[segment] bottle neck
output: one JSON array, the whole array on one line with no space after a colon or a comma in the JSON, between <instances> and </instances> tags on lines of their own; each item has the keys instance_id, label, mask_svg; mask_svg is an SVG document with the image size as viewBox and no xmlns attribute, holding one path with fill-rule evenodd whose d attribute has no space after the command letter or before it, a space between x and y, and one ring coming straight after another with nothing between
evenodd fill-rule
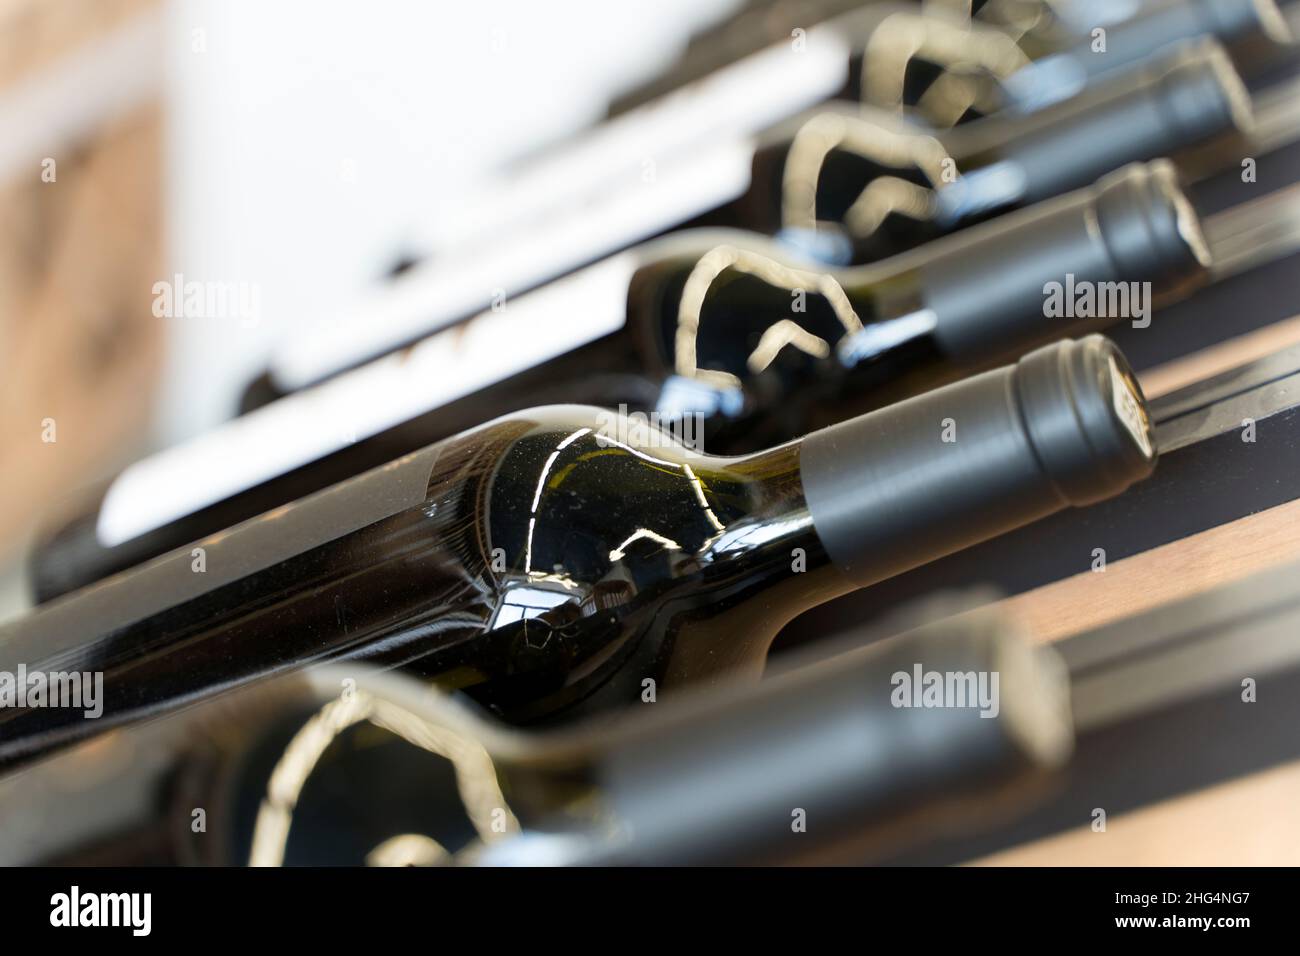
<instances>
[{"instance_id":1,"label":"bottle neck","mask_svg":"<svg viewBox=\"0 0 1300 956\"><path fill-rule=\"evenodd\" d=\"M781 406L790 399L805 404L817 390L823 367L844 338L906 314L923 298L922 275L912 260L897 260L864 269L831 272L793 265L779 258L772 248L723 245L661 264L655 271L658 281L634 284L631 307L651 319L660 351L671 369L656 408L669 419L697 414L720 421L742 417L749 419L742 430L753 427L752 412L788 417ZM764 441L739 446L743 451L786 440L807 430L796 422L793 431L764 432Z\"/></svg>"},{"instance_id":2,"label":"bottle neck","mask_svg":"<svg viewBox=\"0 0 1300 956\"><path fill-rule=\"evenodd\" d=\"M1013 110L997 117L943 131L940 137L960 174L957 180L937 190L938 218L951 226L1011 205L1032 203L1086 186L1124 164L1170 155L1216 136L1243 132L1249 121L1249 99L1241 79L1221 46L1208 39L1174 48L1137 77L1103 83L1067 101L1031 113Z\"/></svg>"},{"instance_id":3,"label":"bottle neck","mask_svg":"<svg viewBox=\"0 0 1300 956\"><path fill-rule=\"evenodd\" d=\"M861 587L1033 521L1071 505L1086 504L1115 494L1152 470L1155 455L1138 385L1113 347L1097 335L1077 342L1067 341L1035 351L1015 365L995 369L814 433L802 440L801 471L808 508L820 538L833 561Z\"/></svg>"},{"instance_id":4,"label":"bottle neck","mask_svg":"<svg viewBox=\"0 0 1300 956\"><path fill-rule=\"evenodd\" d=\"M329 657L363 658L466 689L505 719L519 723L626 704L652 686L698 683L725 672L761 672L769 642L790 618L816 604L1063 508L1112 495L1149 472L1155 460L1140 393L1113 347L1096 337L1041 349L1020 362L745 458L717 458L695 451L661 430L599 409L563 405L510 416L235 528L213 539L66 599L8 629L3 670L41 670L63 648L58 668L102 674L101 722L67 709L22 707L5 711L4 760L31 741L68 740L217 691Z\"/></svg>"},{"instance_id":5,"label":"bottle neck","mask_svg":"<svg viewBox=\"0 0 1300 956\"><path fill-rule=\"evenodd\" d=\"M784 438L807 430L795 409L815 407L820 399L870 392L884 383L891 399L905 394L906 376L944 364L964 370L1021 354L1038 344L1124 321L1149 323L1155 302L1204 280L1208 260L1195 215L1167 162L1132 165L1087 188L1027 208L874 265L835 271L814 271L789 265L754 250L723 246L680 262L660 301L664 347L676 363L660 409L675 415L694 410L735 415L723 398L743 388L750 392L750 411L794 419ZM846 369L855 369L851 382L838 381ZM673 384L687 381L701 396Z\"/></svg>"},{"instance_id":6,"label":"bottle neck","mask_svg":"<svg viewBox=\"0 0 1300 956\"><path fill-rule=\"evenodd\" d=\"M1130 166L1100 180L1097 184L979 225L885 264L839 274L852 302L877 301L887 330L924 329L945 359L958 363L978 364L1019 354L1040 343L1101 328L1117 322L1149 323L1156 302L1194 286L1207 276L1208 257L1194 210L1178 187L1173 167L1164 161ZM869 329L842 344L839 351L853 366L855 354L873 355L878 332Z\"/></svg>"}]
</instances>

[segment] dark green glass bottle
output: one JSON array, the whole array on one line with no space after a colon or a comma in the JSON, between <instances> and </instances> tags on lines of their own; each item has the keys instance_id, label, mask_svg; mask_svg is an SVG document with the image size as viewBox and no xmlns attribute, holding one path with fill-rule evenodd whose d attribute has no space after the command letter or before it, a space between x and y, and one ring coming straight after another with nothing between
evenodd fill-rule
<instances>
[{"instance_id":1,"label":"dark green glass bottle","mask_svg":"<svg viewBox=\"0 0 1300 956\"><path fill-rule=\"evenodd\" d=\"M0 630L0 670L100 672L103 676L102 716L86 720L78 709L28 706L0 708L0 759L16 759L117 723L149 716L240 684L323 659L363 659L462 690L511 723L532 723L597 711L727 674L762 672L768 645L783 624L809 607L1064 508L1114 495L1150 472L1156 458L1139 388L1114 346L1095 336L1043 348L1020 361L756 454L722 459L695 452L664 432L596 408L563 405L507 416L76 592Z\"/></svg>"}]
</instances>

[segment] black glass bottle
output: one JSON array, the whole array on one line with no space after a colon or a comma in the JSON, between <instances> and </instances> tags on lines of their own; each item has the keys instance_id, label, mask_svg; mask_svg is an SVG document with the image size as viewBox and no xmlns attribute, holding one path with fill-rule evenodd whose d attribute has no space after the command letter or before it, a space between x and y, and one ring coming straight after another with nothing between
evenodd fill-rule
<instances>
[{"instance_id":1,"label":"black glass bottle","mask_svg":"<svg viewBox=\"0 0 1300 956\"><path fill-rule=\"evenodd\" d=\"M753 193L744 204L746 227L777 234L815 254L838 254L853 262L875 261L994 216L1082 187L1126 163L1172 156L1214 140L1214 149L1234 165L1252 121L1249 94L1221 45L1203 38L1177 47L1130 76L1103 83L1073 98L1036 112L1005 111L978 121L932 132L887 121L850 104L833 104L790 123L756 153Z\"/></svg>"},{"instance_id":2,"label":"black glass bottle","mask_svg":"<svg viewBox=\"0 0 1300 956\"><path fill-rule=\"evenodd\" d=\"M1069 754L1071 737L1067 682L1052 651L1034 647L1002 616L986 611L925 625L891 641L869 643L891 631L860 629L830 642L834 649L760 682L738 682L548 733L504 729L475 709L403 676L342 663L266 682L167 718L103 735L0 780L0 812L10 824L0 839L0 864L413 865L562 865L805 861L826 852L858 864L958 824L974 828L995 801L1005 811L1030 802ZM956 708L920 708L898 688L919 667L929 672L991 675ZM800 832L790 825L796 807L815 825Z\"/></svg>"},{"instance_id":3,"label":"black glass bottle","mask_svg":"<svg viewBox=\"0 0 1300 956\"><path fill-rule=\"evenodd\" d=\"M462 690L511 723L527 723L617 707L656 687L660 693L737 672L761 673L768 644L783 624L809 607L1061 509L1111 496L1150 472L1156 458L1139 388L1113 344L1097 336L1051 345L1009 365L747 457L721 458L696 453L666 434L600 409L564 405L507 416L52 602L0 631L0 670L102 672L104 700L97 720L67 708L11 707L0 710L0 755L9 759L313 661L338 658L367 660Z\"/></svg>"},{"instance_id":4,"label":"black glass bottle","mask_svg":"<svg viewBox=\"0 0 1300 956\"><path fill-rule=\"evenodd\" d=\"M451 265L422 279L423 296L394 289L392 306L382 293L356 318L292 338L272 355L267 371L242 396L242 412L414 343L433 330L467 318L492 304L490 289L513 298L590 262L667 232L701 228L737 228L777 237L785 255L802 256L831 267L877 261L988 218L1084 187L1125 164L1162 157L1183 158L1194 148L1201 167L1235 166L1245 150L1241 135L1250 123L1251 103L1221 45L1203 38L1174 47L1131 76L1100 84L1069 100L1029 114L1011 110L955 128L935 130L884 111L845 101L832 101L746 139L735 148L753 155L748 177L663 174L661 205L682 211L680 220L648 226L633 215L624 231L604 218L588 201L571 204L605 240L601 249L548 259L549 266L537 265L508 241L484 242L479 255L487 260L507 249L478 294L463 298ZM566 248L565 231L551 216L500 226L504 234L525 233L552 251ZM708 167L709 143L695 165Z\"/></svg>"},{"instance_id":5,"label":"black glass bottle","mask_svg":"<svg viewBox=\"0 0 1300 956\"><path fill-rule=\"evenodd\" d=\"M612 260L465 325L434 336L407 354L396 355L273 404L192 443L131 466L95 510L65 529L38 553L32 575L42 601L237 523L491 418L539 403L584 403L658 416L695 447L722 454L752 452L1008 359L1037 344L1131 318L1107 311L1064 318L1045 314L1045 286L1063 280L1091 283L1149 282L1153 299L1182 294L1206 276L1206 253L1196 220L1168 164L1158 162L1121 169L1097 185L998 219L876 265L825 273L791 265L772 248L741 232L682 234ZM275 453L249 454L255 446Z\"/></svg>"}]
</instances>

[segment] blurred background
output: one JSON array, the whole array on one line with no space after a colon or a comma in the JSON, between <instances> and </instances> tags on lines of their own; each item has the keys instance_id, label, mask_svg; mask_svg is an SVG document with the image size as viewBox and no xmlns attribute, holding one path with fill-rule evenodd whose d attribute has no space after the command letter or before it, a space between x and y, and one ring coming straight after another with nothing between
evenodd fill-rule
<instances>
[{"instance_id":1,"label":"blurred background","mask_svg":"<svg viewBox=\"0 0 1300 956\"><path fill-rule=\"evenodd\" d=\"M605 5L588 0L453 2L280 0L0 0L0 455L0 622L31 607L27 554L38 536L93 508L107 481L140 457L199 436L236 416L268 368L328 357L351 330L364 334L401 313L384 298L408 278L446 263L441 280L462 276L462 296L487 298L494 265L472 268L484 246L514 238L498 222L520 198L509 192L515 173L611 115L667 90L667 81L741 58L747 36L751 51L860 4L839 0L669 0ZM1300 762L1238 766L1205 746L1213 784L1173 782L1134 797L1139 809L1121 819L1124 839L1101 845L1072 817L1045 839L964 848L954 859L1033 864L1185 862L1195 847L1234 863L1293 863L1300 852ZM1038 638L1045 642L1151 608L1170 578L1216 584L1232 578L1204 542L1190 546L1185 567L1130 575L1132 593L1091 591L1098 577L1072 568L1064 597L1039 593ZM1122 791L1133 767L1171 753L1190 736L1185 712L1175 710L1124 746L1129 726L1094 733L1078 779L1106 778ZM632 193L657 157L635 149L576 192L586 203ZM178 290L191 281L237 289L236 300L216 314L158 307L159 283ZM773 97L773 117L753 116L755 130L834 94L806 77L752 94ZM999 0L978 5L985 21L1050 9L1053 28L1067 22L1070 1ZM1300 533L1283 547L1256 531L1236 564L1241 572L1300 553ZM1138 0L1087 4L1089 25L1132 15ZM546 209L546 195L511 228L522 233L570 199ZM1265 353L1300 343L1294 317ZM1168 627L1176 637L1205 615L1195 605ZM1198 309L1216 330L1223 300L1203 300ZM708 180L683 148L674 171ZM1039 54L1054 47L1026 26L1024 47ZM925 7L969 16L970 4L933 0ZM1154 627L1135 617L1121 636L1154 634ZM1231 312L1260 312L1236 287ZM1251 817L1278 822L1244 832L1235 823ZM746 28L710 32L715 27L741 15ZM1238 187L1235 152L1224 176ZM584 207L569 226L596 221ZM605 254L593 247L565 267ZM1246 361L1235 352L1212 371ZM1238 653L1214 648L1215 664Z\"/></svg>"},{"instance_id":2,"label":"blurred background","mask_svg":"<svg viewBox=\"0 0 1300 956\"><path fill-rule=\"evenodd\" d=\"M221 0L3 0L0 4L0 123L7 133L0 149L0 374L5 495L0 508L0 619L14 616L27 605L20 558L33 530L139 455L203 431L235 414L242 389L264 368L275 345L339 321L423 250L461 197L521 159L598 120L616 96L659 72L684 49L691 34L735 9L738 0L682 0L620 5L571 0L540 5L511 0L483 4ZM179 273L192 279L248 284L251 317L155 317L153 283ZM56 423L55 442L41 441L46 418Z\"/></svg>"}]
</instances>

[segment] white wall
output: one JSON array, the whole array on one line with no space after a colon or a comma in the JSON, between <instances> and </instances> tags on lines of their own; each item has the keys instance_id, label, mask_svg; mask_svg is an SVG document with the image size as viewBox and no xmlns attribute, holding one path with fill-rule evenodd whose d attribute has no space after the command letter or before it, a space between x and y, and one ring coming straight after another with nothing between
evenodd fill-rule
<instances>
[{"instance_id":1,"label":"white wall","mask_svg":"<svg viewBox=\"0 0 1300 956\"><path fill-rule=\"evenodd\" d=\"M448 201L511 156L597 119L612 94L670 61L692 30L734 5L733 0L636 0L632 2L491 0L473 3L409 0L172 0L167 45L171 123L169 203L173 268L193 280L251 283L260 291L260 321L252 326L230 318L170 319L170 355L159 410L157 438L169 443L212 426L232 413L240 389L259 371L273 342L327 320L370 288Z\"/></svg>"}]
</instances>

